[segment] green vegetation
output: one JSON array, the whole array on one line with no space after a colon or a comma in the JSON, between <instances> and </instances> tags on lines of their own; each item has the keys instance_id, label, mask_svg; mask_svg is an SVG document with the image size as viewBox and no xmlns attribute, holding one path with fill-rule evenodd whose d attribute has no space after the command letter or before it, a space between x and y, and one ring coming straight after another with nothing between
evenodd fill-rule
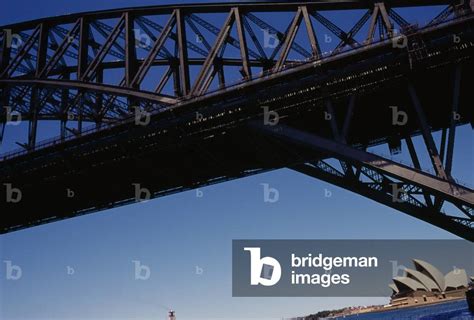
<instances>
[{"instance_id":1,"label":"green vegetation","mask_svg":"<svg viewBox=\"0 0 474 320\"><path fill-rule=\"evenodd\" d=\"M345 309L344 307L343 309L333 310L327 310L321 311L315 314L307 315L309 316L304 317L304 320L318 320L322 319L342 313Z\"/></svg>"}]
</instances>

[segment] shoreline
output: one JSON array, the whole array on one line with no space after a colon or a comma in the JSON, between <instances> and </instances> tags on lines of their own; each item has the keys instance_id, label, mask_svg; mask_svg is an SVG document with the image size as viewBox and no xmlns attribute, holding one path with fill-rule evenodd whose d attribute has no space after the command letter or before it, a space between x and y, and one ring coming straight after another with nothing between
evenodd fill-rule
<instances>
[{"instance_id":1,"label":"shoreline","mask_svg":"<svg viewBox=\"0 0 474 320\"><path fill-rule=\"evenodd\" d=\"M432 305L436 305L453 302L461 301L467 299L464 297L454 297L456 298L443 299L443 300L420 303L402 306L392 307L385 307L381 306L380 309L358 312L341 314L334 316L325 318L329 320L332 319L336 319L340 317L359 315L375 313L379 313L406 309L419 308L428 306Z\"/></svg>"},{"instance_id":2,"label":"shoreline","mask_svg":"<svg viewBox=\"0 0 474 320\"><path fill-rule=\"evenodd\" d=\"M420 303L402 306L384 308L383 311L389 311L403 309L421 307L430 305L447 303L461 300L465 300L465 297L460 297L447 298L445 299L435 301L427 302Z\"/></svg>"}]
</instances>

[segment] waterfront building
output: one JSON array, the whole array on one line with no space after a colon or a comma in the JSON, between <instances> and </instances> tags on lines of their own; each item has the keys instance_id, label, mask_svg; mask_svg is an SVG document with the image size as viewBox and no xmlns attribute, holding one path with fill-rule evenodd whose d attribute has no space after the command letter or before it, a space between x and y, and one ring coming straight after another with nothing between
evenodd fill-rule
<instances>
[{"instance_id":1,"label":"waterfront building","mask_svg":"<svg viewBox=\"0 0 474 320\"><path fill-rule=\"evenodd\" d=\"M393 283L388 286L392 289L392 294L390 306L395 307L400 307L409 305L439 302L443 300L458 299L463 298L469 286L469 279L464 269L455 269L445 275L435 267L426 261L415 259L413 261L415 269L405 269L405 276L393 278Z\"/></svg>"}]
</instances>

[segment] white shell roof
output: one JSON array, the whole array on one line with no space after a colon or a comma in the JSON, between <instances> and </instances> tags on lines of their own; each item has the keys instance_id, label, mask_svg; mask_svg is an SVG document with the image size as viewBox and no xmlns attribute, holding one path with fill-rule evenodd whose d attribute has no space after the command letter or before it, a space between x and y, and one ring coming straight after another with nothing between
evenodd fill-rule
<instances>
[{"instance_id":1,"label":"white shell roof","mask_svg":"<svg viewBox=\"0 0 474 320\"><path fill-rule=\"evenodd\" d=\"M416 270L425 274L431 278L438 286L440 288L441 288L443 292L445 288L445 278L444 276L437 268L430 264L424 261L416 259L413 260Z\"/></svg>"},{"instance_id":2,"label":"white shell roof","mask_svg":"<svg viewBox=\"0 0 474 320\"><path fill-rule=\"evenodd\" d=\"M396 293L400 292L399 291L399 290L395 284L391 283L390 285L389 283L389 287Z\"/></svg>"},{"instance_id":3,"label":"white shell roof","mask_svg":"<svg viewBox=\"0 0 474 320\"><path fill-rule=\"evenodd\" d=\"M421 290L426 291L426 289L422 284L417 281L407 277L395 277L393 280L400 292L404 290L401 290L402 285L406 286L407 287L413 291Z\"/></svg>"},{"instance_id":4,"label":"white shell roof","mask_svg":"<svg viewBox=\"0 0 474 320\"><path fill-rule=\"evenodd\" d=\"M433 280L428 276L418 271L410 269L406 269L407 276L414 279L421 283L426 289L428 291L435 291L433 290L443 291L444 289L445 288L440 288L434 280Z\"/></svg>"},{"instance_id":5,"label":"white shell roof","mask_svg":"<svg viewBox=\"0 0 474 320\"><path fill-rule=\"evenodd\" d=\"M448 273L445 278L445 290L448 289L455 289L461 287L467 287L468 285L468 279L466 271L463 269L457 269Z\"/></svg>"}]
</instances>

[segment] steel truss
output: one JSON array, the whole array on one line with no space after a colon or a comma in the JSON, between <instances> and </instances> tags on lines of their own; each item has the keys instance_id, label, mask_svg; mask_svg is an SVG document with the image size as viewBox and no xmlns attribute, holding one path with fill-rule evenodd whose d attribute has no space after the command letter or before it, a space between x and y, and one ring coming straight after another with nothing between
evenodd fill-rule
<instances>
[{"instance_id":1,"label":"steel truss","mask_svg":"<svg viewBox=\"0 0 474 320\"><path fill-rule=\"evenodd\" d=\"M328 157L343 162L340 169L331 164L325 159L304 162L290 167L292 169L351 191L447 230L470 241L474 241L474 191L453 181L434 176L422 171L346 145L337 141L306 133L296 129L280 126L273 128L259 128L270 134L294 144L309 148L324 154ZM452 203L449 214L441 210L441 206L435 203Z\"/></svg>"},{"instance_id":2,"label":"steel truss","mask_svg":"<svg viewBox=\"0 0 474 320\"><path fill-rule=\"evenodd\" d=\"M276 127L262 126L251 122L250 126L267 137L277 138L296 154L296 158L266 165L252 165L248 173L237 172L218 178L166 189L175 191L285 166L352 191L440 227L474 242L474 191L457 183L452 176L452 171L456 126L468 123L451 117L435 127L442 129L442 140L438 149L432 136L433 120L428 116L409 73L417 70L428 60L438 66L454 64L450 113L456 114L460 111L462 66L467 57L455 55L471 51L472 38L444 52L455 57L448 61L435 60L442 53L425 45L425 32L435 33L445 24L472 19L472 6L463 0L410 0L378 1L346 0L348 1L251 3L233 4L228 3L134 8L77 14L26 22L0 27L0 144L2 139L9 112L15 112L29 123L27 143L18 143L25 151L20 156L38 153L37 129L39 121L50 120L61 122L59 144L79 138L86 139L84 124L93 123L98 131L129 119L136 108L156 114L165 111L171 112L173 121L181 124L182 138L187 127L197 125L192 121L179 119L179 110L196 105L200 107L244 98L234 92L260 92L252 102L259 106L265 101L277 101L281 99L279 81L288 85L288 95L294 95L297 105L300 86L309 92L301 104L307 107L311 100L331 115L329 135L307 131L307 127L281 124ZM374 144L388 142L390 149L395 152L400 149L401 140L405 141L412 160L410 167L364 151L367 145L355 144L348 136L357 112L358 95L366 94L366 88L396 81L402 77L408 78L404 89L417 120L417 126L394 138L381 133ZM398 59L388 67L365 66L370 72L355 72L331 79L326 73L330 70L365 67L360 56L388 48L387 42L397 42L400 36L407 41L406 48L396 52L410 63L406 68ZM417 26L397 12L398 7L444 5L444 9L425 26ZM421 134L435 174L422 171L418 153L411 140L414 134ZM327 10L337 10L341 13L353 16L356 9L360 18L346 31L327 18ZM317 89L304 87L301 81L291 87L289 74L319 77ZM233 126L257 115L251 112L211 128ZM291 18L285 23L272 23L265 16L286 13ZM340 98L350 96L341 120ZM265 46L262 33L276 41L273 46ZM216 26L206 17L213 14L223 22ZM1 169L6 172L14 167L15 158L5 158L11 164ZM338 40L330 44L323 44L327 35ZM111 206L131 200L115 199ZM165 195L169 191L156 191L155 196ZM237 74L238 84L228 83ZM87 210L94 211L104 209L102 205ZM12 226L6 226L2 232L10 231ZM210 119L221 111L208 115ZM12 37L18 41L12 46ZM25 165L22 159L17 167ZM330 91L337 86L337 92Z\"/></svg>"},{"instance_id":3,"label":"steel truss","mask_svg":"<svg viewBox=\"0 0 474 320\"><path fill-rule=\"evenodd\" d=\"M302 162L289 167L294 170L346 189L440 227L468 240L474 241L474 190L455 181L451 174L453 161L454 143L456 132L456 115L459 110L459 99L461 83L461 65L454 65L452 87L452 107L449 127L443 128L439 150L436 145L428 124L424 109L418 97L416 88L409 79L406 84L406 92L410 99L413 112L417 119L425 147L431 161L433 173L423 171L420 164L419 153L415 148L411 136L398 137L398 142L388 141L392 153L399 153L401 149L401 140L405 141L412 163L411 165L402 164L366 151L366 147L357 148L346 143L352 120L357 114L356 102L357 94L352 94L339 122L330 98L325 99L326 111L330 116L330 136L325 137L284 125L267 126L252 122L251 127L263 133L283 140L291 145L313 150L316 156L309 162L307 155L301 158ZM328 159L337 160L339 168L333 164L329 163ZM338 122L343 124L340 128Z\"/></svg>"},{"instance_id":4,"label":"steel truss","mask_svg":"<svg viewBox=\"0 0 474 320\"><path fill-rule=\"evenodd\" d=\"M120 120L130 114L130 103L143 106L150 110L159 110L183 100L205 94L210 90L227 87L226 79L232 78L230 68L239 67L243 81L264 76L301 63L309 59L314 60L393 37L396 29L405 30L411 24L396 12L397 8L408 6L443 5L447 7L428 25L435 25L470 12L468 2L445 0L391 2L341 1L314 3L304 2L288 3L216 4L150 7L77 14L9 25L1 27L0 76L0 88L2 92L2 106L10 106L11 110L22 114L22 119L32 122L27 147L34 149L38 120L57 120L62 122L60 134L65 135L68 131L67 122L77 121L76 134L82 132L83 122L99 124ZM326 10L339 10L353 16L353 10L365 11L351 29L346 32L324 16ZM274 26L258 15L288 11L293 16L285 30ZM261 32L267 32L279 40L276 47L265 50ZM328 52L322 52L320 43L329 34L339 40ZM201 16L211 14L226 17L222 26L215 26ZM161 77L153 77L144 89L144 81L153 69L160 67ZM123 77L118 82L105 76L110 70L119 70ZM300 44L295 36L303 28L308 40ZM2 107L0 111L0 120L3 126L6 119L6 110ZM239 54L228 55L226 47L233 47ZM368 33L362 36L361 29L368 25ZM16 36L17 44L12 47L12 34ZM199 68L195 75L189 71L194 67ZM173 90L166 84L172 81ZM378 28L379 37L374 36Z\"/></svg>"}]
</instances>

